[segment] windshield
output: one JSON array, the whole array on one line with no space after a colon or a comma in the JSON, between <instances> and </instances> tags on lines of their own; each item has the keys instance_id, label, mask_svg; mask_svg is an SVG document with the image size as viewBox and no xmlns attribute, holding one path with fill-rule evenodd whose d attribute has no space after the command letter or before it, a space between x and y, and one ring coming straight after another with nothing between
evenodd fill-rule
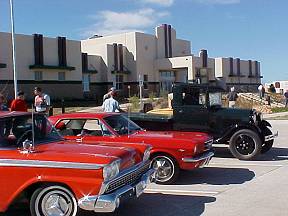
<instances>
[{"instance_id":1,"label":"windshield","mask_svg":"<svg viewBox=\"0 0 288 216\"><path fill-rule=\"evenodd\" d=\"M0 119L0 145L3 147L21 146L23 142L27 140L32 141L33 133L34 135L34 144L46 143L48 142L62 140L62 138L59 134L47 119L44 115L34 115L34 125L32 125L32 115L25 115L21 116L11 117ZM34 133L32 132L34 126Z\"/></svg>"},{"instance_id":2,"label":"windshield","mask_svg":"<svg viewBox=\"0 0 288 216\"><path fill-rule=\"evenodd\" d=\"M209 98L210 106L218 106L216 105L222 106L222 94L220 92L216 92L214 93L209 93Z\"/></svg>"},{"instance_id":3,"label":"windshield","mask_svg":"<svg viewBox=\"0 0 288 216\"><path fill-rule=\"evenodd\" d=\"M111 115L111 116L104 118L104 121L115 131L120 135L125 135L133 133L142 129L136 124L127 118L121 115Z\"/></svg>"}]
</instances>

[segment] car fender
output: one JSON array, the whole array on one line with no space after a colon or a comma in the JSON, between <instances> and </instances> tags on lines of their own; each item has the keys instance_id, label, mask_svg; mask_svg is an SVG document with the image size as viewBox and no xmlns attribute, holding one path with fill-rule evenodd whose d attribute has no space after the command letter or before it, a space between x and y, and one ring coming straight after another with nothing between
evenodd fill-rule
<instances>
[{"instance_id":1,"label":"car fender","mask_svg":"<svg viewBox=\"0 0 288 216\"><path fill-rule=\"evenodd\" d=\"M99 192L103 181L102 179L81 177L72 178L69 176L65 177L61 176L62 177L52 176L39 176L34 176L34 177L27 180L20 185L9 197L6 203L1 208L2 211L6 211L12 203L18 196L29 188L33 187L33 185L35 185L40 184L40 185L53 183L54 184L65 185L75 196L77 200L88 194L92 194L97 195ZM96 181L99 180L98 182Z\"/></svg>"},{"instance_id":2,"label":"car fender","mask_svg":"<svg viewBox=\"0 0 288 216\"><path fill-rule=\"evenodd\" d=\"M263 120L259 122L259 126L260 128L263 127L271 127L272 129L272 125L268 122L269 121Z\"/></svg>"},{"instance_id":3,"label":"car fender","mask_svg":"<svg viewBox=\"0 0 288 216\"><path fill-rule=\"evenodd\" d=\"M253 131L256 132L261 138L261 132L260 128L253 124L235 124L231 126L230 127L225 129L226 132L221 136L214 141L214 143L227 143L231 137L236 131L244 129L248 129Z\"/></svg>"},{"instance_id":4,"label":"car fender","mask_svg":"<svg viewBox=\"0 0 288 216\"><path fill-rule=\"evenodd\" d=\"M154 147L151 151L151 155L150 158L151 158L155 155L162 154L170 156L174 158L178 163L178 165L180 160L181 162L181 158L179 158L180 156L181 155L177 154L176 150L164 149L154 149Z\"/></svg>"}]
</instances>

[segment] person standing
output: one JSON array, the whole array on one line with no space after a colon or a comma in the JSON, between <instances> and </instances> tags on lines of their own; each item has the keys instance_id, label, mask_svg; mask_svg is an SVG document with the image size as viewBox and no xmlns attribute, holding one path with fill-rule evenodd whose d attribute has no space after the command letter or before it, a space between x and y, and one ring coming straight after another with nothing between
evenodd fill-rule
<instances>
[{"instance_id":1,"label":"person standing","mask_svg":"<svg viewBox=\"0 0 288 216\"><path fill-rule=\"evenodd\" d=\"M285 102L285 107L287 107L288 105L288 88L284 94Z\"/></svg>"},{"instance_id":2,"label":"person standing","mask_svg":"<svg viewBox=\"0 0 288 216\"><path fill-rule=\"evenodd\" d=\"M49 114L50 105L51 107L50 99L49 95L46 94L41 91L43 90L39 87L35 87L34 90L35 99L34 100L34 104L36 112L43 113Z\"/></svg>"},{"instance_id":3,"label":"person standing","mask_svg":"<svg viewBox=\"0 0 288 216\"><path fill-rule=\"evenodd\" d=\"M25 96L23 91L19 91L17 94L17 98L12 101L11 103L10 110L13 111L18 111L27 112L28 110L27 104L25 100Z\"/></svg>"},{"instance_id":4,"label":"person standing","mask_svg":"<svg viewBox=\"0 0 288 216\"><path fill-rule=\"evenodd\" d=\"M263 86L261 83L258 87L258 90L260 99L264 98L263 97Z\"/></svg>"},{"instance_id":5,"label":"person standing","mask_svg":"<svg viewBox=\"0 0 288 216\"><path fill-rule=\"evenodd\" d=\"M116 92L116 88L115 87L111 87L109 90L109 92L104 95L103 98L103 103L106 99L110 98L111 93L115 93Z\"/></svg>"},{"instance_id":6,"label":"person standing","mask_svg":"<svg viewBox=\"0 0 288 216\"><path fill-rule=\"evenodd\" d=\"M124 112L120 107L118 101L113 98L116 96L116 92L115 91L110 93L110 98L106 99L103 103L102 108L104 112Z\"/></svg>"},{"instance_id":7,"label":"person standing","mask_svg":"<svg viewBox=\"0 0 288 216\"><path fill-rule=\"evenodd\" d=\"M234 87L233 86L230 90L230 91L227 97L229 102L229 108L235 108L236 101L238 97L237 93L236 92Z\"/></svg>"},{"instance_id":8,"label":"person standing","mask_svg":"<svg viewBox=\"0 0 288 216\"><path fill-rule=\"evenodd\" d=\"M5 98L1 93L0 95L0 111L9 111L9 110L6 104L5 103Z\"/></svg>"}]
</instances>

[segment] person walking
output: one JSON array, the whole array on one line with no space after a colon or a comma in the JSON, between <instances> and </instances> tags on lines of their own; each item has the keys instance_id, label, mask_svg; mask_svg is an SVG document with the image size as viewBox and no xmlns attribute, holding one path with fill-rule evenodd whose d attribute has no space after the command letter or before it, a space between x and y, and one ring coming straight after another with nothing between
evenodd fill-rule
<instances>
[{"instance_id":1,"label":"person walking","mask_svg":"<svg viewBox=\"0 0 288 216\"><path fill-rule=\"evenodd\" d=\"M39 87L35 87L34 90L35 99L34 100L34 104L36 112L41 113L49 114L47 113L49 113L50 105L51 107L50 99L49 95L46 94L41 91L43 90Z\"/></svg>"},{"instance_id":2,"label":"person walking","mask_svg":"<svg viewBox=\"0 0 288 216\"><path fill-rule=\"evenodd\" d=\"M229 108L235 108L236 101L238 97L237 93L236 92L234 87L233 86L230 90L230 91L227 97L229 102Z\"/></svg>"},{"instance_id":3,"label":"person walking","mask_svg":"<svg viewBox=\"0 0 288 216\"><path fill-rule=\"evenodd\" d=\"M106 112L124 112L120 107L118 101L113 98L116 96L116 92L114 90L114 92L112 91L109 98L104 100L102 107L103 111Z\"/></svg>"},{"instance_id":4,"label":"person walking","mask_svg":"<svg viewBox=\"0 0 288 216\"><path fill-rule=\"evenodd\" d=\"M104 95L103 98L103 103L106 99L110 98L111 93L115 93L116 92L116 88L115 87L111 87L109 90L109 92Z\"/></svg>"},{"instance_id":5,"label":"person walking","mask_svg":"<svg viewBox=\"0 0 288 216\"><path fill-rule=\"evenodd\" d=\"M285 107L287 107L288 105L288 88L284 94L285 102Z\"/></svg>"},{"instance_id":6,"label":"person walking","mask_svg":"<svg viewBox=\"0 0 288 216\"><path fill-rule=\"evenodd\" d=\"M25 100L25 95L23 91L19 91L17 94L17 98L12 101L11 103L10 110L13 111L18 111L27 112L28 110L27 104Z\"/></svg>"},{"instance_id":7,"label":"person walking","mask_svg":"<svg viewBox=\"0 0 288 216\"><path fill-rule=\"evenodd\" d=\"M5 103L5 98L1 93L0 95L0 111L9 111L9 110L6 104Z\"/></svg>"}]
</instances>

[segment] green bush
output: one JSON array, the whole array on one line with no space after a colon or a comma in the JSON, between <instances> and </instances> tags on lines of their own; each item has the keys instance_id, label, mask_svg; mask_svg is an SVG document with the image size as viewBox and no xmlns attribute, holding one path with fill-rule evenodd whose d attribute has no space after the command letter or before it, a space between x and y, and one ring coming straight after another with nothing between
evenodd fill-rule
<instances>
[{"instance_id":1,"label":"green bush","mask_svg":"<svg viewBox=\"0 0 288 216\"><path fill-rule=\"evenodd\" d=\"M149 99L149 102L152 103L155 101L156 95L154 92L149 93L149 97L148 95Z\"/></svg>"},{"instance_id":2,"label":"green bush","mask_svg":"<svg viewBox=\"0 0 288 216\"><path fill-rule=\"evenodd\" d=\"M138 97L135 95L133 96L128 99L130 104L131 104L131 107L129 108L133 109L130 111L136 111L140 109L140 101L139 97Z\"/></svg>"}]
</instances>

